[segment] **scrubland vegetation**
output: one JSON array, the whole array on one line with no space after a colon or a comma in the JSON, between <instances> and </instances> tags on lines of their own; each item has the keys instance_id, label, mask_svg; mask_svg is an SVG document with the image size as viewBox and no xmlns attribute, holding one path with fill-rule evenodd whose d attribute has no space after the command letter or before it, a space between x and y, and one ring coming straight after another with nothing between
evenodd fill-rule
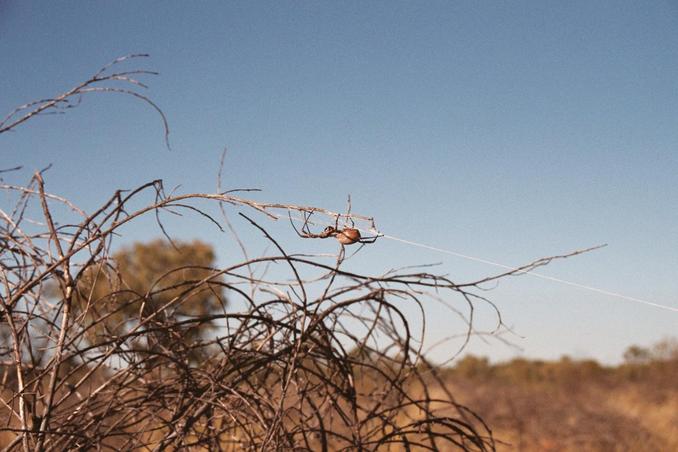
<instances>
[{"instance_id":1,"label":"scrubland vegetation","mask_svg":"<svg viewBox=\"0 0 678 452\"><path fill-rule=\"evenodd\" d=\"M361 256L347 251L339 231L374 228L374 219L351 212L337 213L320 207L270 203L241 197L243 190L220 190L216 193L167 193L161 180L114 191L99 207L86 212L49 189L49 171L36 171L23 184L5 182L12 169L3 172L0 228L0 444L7 450L406 450L670 450L676 448L676 357L670 345L656 350L630 349L625 366L606 368L595 363L565 360L555 363L520 361L495 366L480 358L467 357L451 368L437 368L429 363L421 341L428 303L443 303L466 322L464 333L470 338L476 333L472 312L477 303L489 306L496 315L496 331L503 327L501 316L484 286L582 252L539 259L524 266L474 281L459 282L429 272L429 267L408 267L374 275L350 272L345 261ZM158 106L135 89L145 86L134 78L155 74L144 70L117 70L118 66L143 54L115 60L88 80L61 95L19 107L0 123L0 134L26 126L26 122L47 113L64 112L92 93L110 92L139 98L158 111L168 137L168 122ZM164 215L179 216L182 221L205 222L223 233L240 253L217 265L215 252L208 243L182 241L164 227ZM265 226L268 220L303 221L301 232L291 225L288 232L298 240L328 239L336 253L304 254L284 248ZM160 239L131 244L124 241L124 228L147 216L155 219ZM264 254L253 256L233 225L235 220L259 234L269 244ZM333 225L333 234L308 233L319 217ZM418 309L419 319L404 314L404 307Z\"/></svg>"},{"instance_id":2,"label":"scrubland vegetation","mask_svg":"<svg viewBox=\"0 0 678 452\"><path fill-rule=\"evenodd\" d=\"M497 450L548 451L678 451L678 342L666 340L649 349L633 346L625 354L623 364L616 366L603 366L595 361L564 358L554 362L518 359L494 365L482 358L467 357L442 373L459 402L472 407L490 425L497 440Z\"/></svg>"}]
</instances>

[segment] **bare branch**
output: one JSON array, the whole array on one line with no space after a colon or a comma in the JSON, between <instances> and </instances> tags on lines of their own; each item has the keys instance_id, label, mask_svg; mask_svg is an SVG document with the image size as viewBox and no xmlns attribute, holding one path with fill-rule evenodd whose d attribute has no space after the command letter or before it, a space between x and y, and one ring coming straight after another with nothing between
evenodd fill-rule
<instances>
[{"instance_id":1,"label":"bare branch","mask_svg":"<svg viewBox=\"0 0 678 452\"><path fill-rule=\"evenodd\" d=\"M499 336L508 329L482 286L589 250L545 258L495 276L462 283L431 273L429 267L407 267L377 275L347 271L344 245L359 243L373 247L375 238L350 235L359 221L376 231L373 217L353 213L349 196L346 214L318 207L257 201L233 194L252 190L223 190L220 169L216 193L166 193L159 179L126 191L118 190L89 213L61 195L47 193L44 172L37 173L26 185L4 184L0 187L16 204L0 211L0 333L11 346L0 348L0 359L4 369L0 409L7 420L0 430L15 436L5 450L135 449L156 450L195 448L216 450L371 450L396 448L438 450L450 446L468 450L495 450L495 441L489 427L469 409L459 404L426 355L424 344L427 307L432 303L447 306L465 345L472 336ZM147 87L135 77L155 74L145 70L112 71L119 63L147 55L132 55L114 60L87 81L60 96L20 106L0 123L1 134L39 115L74 107L82 94L111 91L132 96L154 107L163 119L166 139L169 131L164 114L149 98L129 89L104 84L114 82L141 89ZM189 247L172 237L159 218L169 212L182 221L202 219L222 230L230 230L243 255L217 268L210 249ZM125 226L149 215L157 218L159 228L175 246L168 250L156 244L167 264L145 281L138 276L163 259L133 261L129 255L111 252ZM288 228L289 237L336 238L341 244L331 256L288 252L266 226L238 210L263 213L265 220L300 216L304 226ZM262 233L272 251L253 257L227 217L236 211L247 221L246 226ZM477 331L474 312L478 303L491 307L497 322L494 332ZM309 228L311 214L328 221L329 229L314 234ZM182 261L189 253L203 253L203 261ZM424 386L423 392L412 392L413 385Z\"/></svg>"}]
</instances>

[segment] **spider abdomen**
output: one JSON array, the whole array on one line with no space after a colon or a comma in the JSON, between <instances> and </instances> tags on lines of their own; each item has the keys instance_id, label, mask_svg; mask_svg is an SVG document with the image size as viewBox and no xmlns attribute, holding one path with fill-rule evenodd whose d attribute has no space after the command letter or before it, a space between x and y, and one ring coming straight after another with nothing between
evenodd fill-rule
<instances>
[{"instance_id":1,"label":"spider abdomen","mask_svg":"<svg viewBox=\"0 0 678 452\"><path fill-rule=\"evenodd\" d=\"M360 233L357 229L353 228L345 228L337 233L335 237L340 243L345 245L349 244L353 244L359 241L361 237Z\"/></svg>"}]
</instances>

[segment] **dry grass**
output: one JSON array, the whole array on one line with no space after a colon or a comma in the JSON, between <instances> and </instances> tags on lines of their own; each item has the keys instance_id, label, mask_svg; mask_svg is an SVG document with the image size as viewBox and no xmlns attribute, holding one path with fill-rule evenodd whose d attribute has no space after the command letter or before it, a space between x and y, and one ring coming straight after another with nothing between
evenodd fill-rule
<instances>
[{"instance_id":1,"label":"dry grass","mask_svg":"<svg viewBox=\"0 0 678 452\"><path fill-rule=\"evenodd\" d=\"M534 451L657 451L678 450L678 366L678 360L656 361L640 364L627 364L616 367L603 367L592 361L573 361L566 359L556 362L545 362L520 360L492 366L482 360L468 358L444 373L446 382L451 387L459 402L472 407L489 424L498 442L497 450Z\"/></svg>"}]
</instances>

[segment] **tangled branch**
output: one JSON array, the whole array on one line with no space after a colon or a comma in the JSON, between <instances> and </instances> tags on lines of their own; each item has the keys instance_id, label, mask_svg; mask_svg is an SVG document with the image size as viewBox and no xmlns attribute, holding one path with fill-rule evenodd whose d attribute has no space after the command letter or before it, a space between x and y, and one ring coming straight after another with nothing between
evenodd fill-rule
<instances>
[{"instance_id":1,"label":"tangled branch","mask_svg":"<svg viewBox=\"0 0 678 452\"><path fill-rule=\"evenodd\" d=\"M476 303L487 303L500 315L478 286L509 273L462 284L419 269L393 270L378 276L346 271L344 248L342 244L331 262L324 256L291 254L251 213L263 213L265 219L296 213L307 219L312 213L375 225L371 217L333 212L318 207L265 203L236 196L237 190L216 193L166 194L159 179L128 191L118 190L95 210L86 213L69 200L47 192L43 172L37 172L25 186L5 184L0 187L15 203L10 210L0 209L0 312L1 408L7 421L0 429L6 450L108 450L202 448L213 450L441 450L453 448L484 451L496 448L491 430L476 414L456 401L423 352L424 320L429 302L443 302L467 321L466 338L474 334L473 314ZM152 214L170 240L160 219L160 212L195 214L222 229L232 227L226 216L218 218L204 201L227 213L229 208L239 210L246 225L262 233L274 251L250 258L242 241L244 259L218 267L195 265L171 268L146 289L137 289L125 276L111 251L124 226ZM101 82L118 81L144 86L131 77L151 71L105 72L134 55L114 61L86 82L60 96L19 107L0 124L0 134L44 112L73 107L73 99L90 92L111 91L134 95L157 109L168 132L164 115L150 100L131 91L101 86ZM207 292L214 303L207 312L193 315L179 309L196 302ZM542 259L521 268L523 272L549 262ZM96 289L92 281L106 281L106 291ZM412 319L412 306L417 308L420 319Z\"/></svg>"}]
</instances>

